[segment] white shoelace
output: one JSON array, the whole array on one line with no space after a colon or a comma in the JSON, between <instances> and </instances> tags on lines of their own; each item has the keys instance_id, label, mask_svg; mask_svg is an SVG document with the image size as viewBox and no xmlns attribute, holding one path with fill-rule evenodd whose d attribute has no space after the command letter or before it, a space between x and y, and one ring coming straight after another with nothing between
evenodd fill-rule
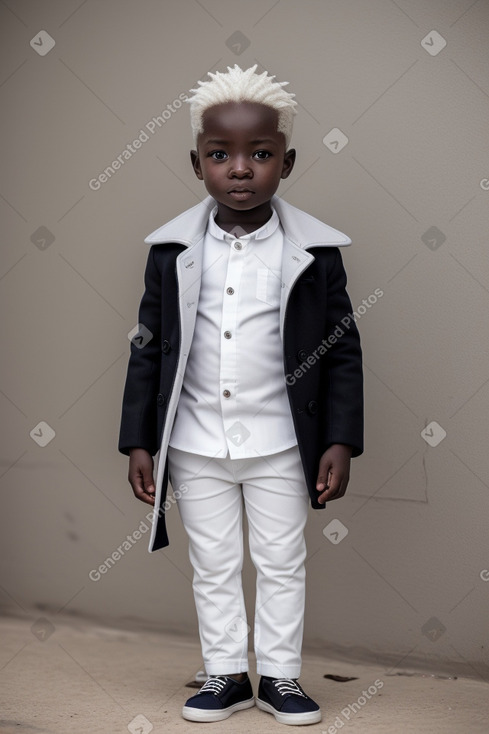
<instances>
[{"instance_id":1,"label":"white shoelace","mask_svg":"<svg viewBox=\"0 0 489 734\"><path fill-rule=\"evenodd\" d=\"M307 697L300 687L297 682L292 679L277 679L273 681L273 683L279 693L283 696L290 694L297 695L307 698Z\"/></svg>"},{"instance_id":2,"label":"white shoelace","mask_svg":"<svg viewBox=\"0 0 489 734\"><path fill-rule=\"evenodd\" d=\"M204 684L201 688L198 693L211 693L214 695L218 695L223 689L227 682L227 678L219 676L215 676L209 678Z\"/></svg>"}]
</instances>

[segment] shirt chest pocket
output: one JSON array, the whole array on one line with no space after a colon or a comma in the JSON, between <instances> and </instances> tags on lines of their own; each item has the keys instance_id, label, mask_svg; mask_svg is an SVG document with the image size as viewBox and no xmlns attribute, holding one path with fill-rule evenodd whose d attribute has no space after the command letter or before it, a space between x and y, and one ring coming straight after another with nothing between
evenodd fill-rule
<instances>
[{"instance_id":1,"label":"shirt chest pocket","mask_svg":"<svg viewBox=\"0 0 489 734\"><path fill-rule=\"evenodd\" d=\"M281 289L282 285L281 276L281 270L268 268L257 268L256 287L256 298L261 301L264 302L273 307L277 307L280 303Z\"/></svg>"}]
</instances>

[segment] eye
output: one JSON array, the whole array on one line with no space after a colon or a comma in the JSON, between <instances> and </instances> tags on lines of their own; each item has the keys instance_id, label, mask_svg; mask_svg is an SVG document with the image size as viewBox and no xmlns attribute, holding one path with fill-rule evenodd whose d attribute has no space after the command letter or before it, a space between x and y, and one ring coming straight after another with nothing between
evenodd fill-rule
<instances>
[{"instance_id":1,"label":"eye","mask_svg":"<svg viewBox=\"0 0 489 734\"><path fill-rule=\"evenodd\" d=\"M271 154L269 151L263 150L259 150L254 153L254 156L259 160L267 160L270 156L271 158Z\"/></svg>"},{"instance_id":2,"label":"eye","mask_svg":"<svg viewBox=\"0 0 489 734\"><path fill-rule=\"evenodd\" d=\"M216 151L214 151L210 153L209 152L209 157L219 161L224 160L227 156L227 155L224 151L220 150Z\"/></svg>"}]
</instances>

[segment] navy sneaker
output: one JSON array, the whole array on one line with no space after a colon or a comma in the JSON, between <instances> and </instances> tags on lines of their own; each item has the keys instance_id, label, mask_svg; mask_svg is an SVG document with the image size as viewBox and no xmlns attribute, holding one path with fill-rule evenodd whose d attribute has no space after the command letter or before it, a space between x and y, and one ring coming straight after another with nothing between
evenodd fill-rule
<instances>
[{"instance_id":1,"label":"navy sneaker","mask_svg":"<svg viewBox=\"0 0 489 734\"><path fill-rule=\"evenodd\" d=\"M250 681L248 677L242 682L237 682L233 678L223 675L210 676L198 693L187 700L182 710L183 719L200 722L217 722L225 719L237 711L253 707L255 703Z\"/></svg>"},{"instance_id":2,"label":"navy sneaker","mask_svg":"<svg viewBox=\"0 0 489 734\"><path fill-rule=\"evenodd\" d=\"M260 681L258 695L256 702L258 708L272 714L279 723L291 725L305 725L320 722L322 717L320 708L303 690L296 679L281 678L277 679L262 676Z\"/></svg>"}]
</instances>

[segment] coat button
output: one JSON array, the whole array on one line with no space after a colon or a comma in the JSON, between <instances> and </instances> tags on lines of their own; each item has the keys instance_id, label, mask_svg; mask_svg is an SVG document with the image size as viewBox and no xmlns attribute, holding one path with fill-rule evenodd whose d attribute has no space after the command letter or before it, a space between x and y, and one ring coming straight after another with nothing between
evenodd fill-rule
<instances>
[{"instance_id":1,"label":"coat button","mask_svg":"<svg viewBox=\"0 0 489 734\"><path fill-rule=\"evenodd\" d=\"M162 349L163 353L168 354L171 350L171 346L169 342L170 341L164 340L162 343Z\"/></svg>"},{"instance_id":2,"label":"coat button","mask_svg":"<svg viewBox=\"0 0 489 734\"><path fill-rule=\"evenodd\" d=\"M163 406L165 402L165 397L163 394L159 393L157 396L157 405L159 406Z\"/></svg>"},{"instance_id":3,"label":"coat button","mask_svg":"<svg viewBox=\"0 0 489 734\"><path fill-rule=\"evenodd\" d=\"M312 415L316 414L318 409L318 406L316 401L312 400L308 402L307 407L308 412Z\"/></svg>"},{"instance_id":4,"label":"coat button","mask_svg":"<svg viewBox=\"0 0 489 734\"><path fill-rule=\"evenodd\" d=\"M306 351L307 350L299 350L297 353L297 358L299 362L303 362L307 360L308 355Z\"/></svg>"}]
</instances>

